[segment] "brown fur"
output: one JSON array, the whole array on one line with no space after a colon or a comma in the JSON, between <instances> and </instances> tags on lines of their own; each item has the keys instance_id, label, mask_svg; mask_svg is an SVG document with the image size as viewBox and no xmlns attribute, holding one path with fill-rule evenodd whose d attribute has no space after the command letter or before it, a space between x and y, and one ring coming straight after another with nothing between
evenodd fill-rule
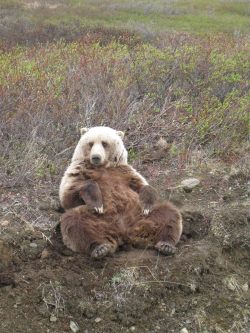
<instances>
[{"instance_id":1,"label":"brown fur","mask_svg":"<svg viewBox=\"0 0 250 333\"><path fill-rule=\"evenodd\" d=\"M80 197L85 203L88 207L93 208L101 208L103 205L102 194L98 185L95 181L91 180L87 180L82 187L79 192Z\"/></svg>"},{"instance_id":2,"label":"brown fur","mask_svg":"<svg viewBox=\"0 0 250 333\"><path fill-rule=\"evenodd\" d=\"M130 244L141 247L155 247L158 242L162 241L174 247L180 239L182 228L181 216L177 209L168 202L159 203L154 189L148 185L144 185L140 178L135 175L132 168L128 165L124 166L106 167L104 166L95 168L87 163L80 164L79 173L72 175L74 181L64 200L64 208L69 209L61 218L61 230L64 243L71 249L78 252L91 253L98 245L105 244L109 244L110 248L109 253L115 252L118 247L123 244ZM89 209L94 207L96 203L103 204L104 209L103 214L94 213ZM144 208L151 210L148 216L144 216L142 212ZM84 188L86 192L84 195Z\"/></svg>"},{"instance_id":3,"label":"brown fur","mask_svg":"<svg viewBox=\"0 0 250 333\"><path fill-rule=\"evenodd\" d=\"M142 205L143 210L147 210L151 211L152 210L154 205L157 201L158 197L156 190L152 187L148 185L146 187L146 185L142 187L139 193L139 198Z\"/></svg>"}]
</instances>

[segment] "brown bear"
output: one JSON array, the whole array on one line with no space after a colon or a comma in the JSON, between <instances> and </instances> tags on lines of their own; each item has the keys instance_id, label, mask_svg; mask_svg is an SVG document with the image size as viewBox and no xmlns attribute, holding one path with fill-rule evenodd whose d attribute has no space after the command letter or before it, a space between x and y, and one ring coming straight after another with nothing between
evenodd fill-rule
<instances>
[{"instance_id":1,"label":"brown bear","mask_svg":"<svg viewBox=\"0 0 250 333\"><path fill-rule=\"evenodd\" d=\"M138 247L153 248L166 255L174 253L182 232L182 221L180 213L174 206L167 202L159 203L157 197L156 192L137 171L127 164L127 152L121 138L122 133L106 127L94 127L89 130L85 130L75 150L71 163L62 180L59 193L62 207L67 211L62 215L60 223L62 238L65 245L73 251L87 253L94 258L100 258L115 252L121 245L130 244Z\"/></svg>"}]
</instances>

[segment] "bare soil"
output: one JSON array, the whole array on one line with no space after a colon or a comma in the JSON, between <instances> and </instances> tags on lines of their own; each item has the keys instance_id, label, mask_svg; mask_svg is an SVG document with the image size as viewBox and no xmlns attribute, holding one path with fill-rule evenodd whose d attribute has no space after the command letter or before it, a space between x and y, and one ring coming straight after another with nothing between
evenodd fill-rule
<instances>
[{"instance_id":1,"label":"bare soil","mask_svg":"<svg viewBox=\"0 0 250 333\"><path fill-rule=\"evenodd\" d=\"M219 166L193 167L165 172L162 165L155 163L140 166L140 170L159 190L162 196L168 198L182 209L184 220L184 234L175 256L164 257L151 250L124 249L114 255L99 261L94 261L83 255L71 253L60 244L59 236L54 230L60 216L57 194L58 179L23 188L0 188L1 207L0 216L0 332L16 333L39 332L78 332L156 332L181 332L185 327L188 332L210 333L233 332L245 333L250 332L250 296L249 291L250 251L250 223L248 195L250 186L246 174L237 170L233 172L228 168ZM201 180L201 184L191 192L187 193L177 186L183 179L195 176Z\"/></svg>"}]
</instances>

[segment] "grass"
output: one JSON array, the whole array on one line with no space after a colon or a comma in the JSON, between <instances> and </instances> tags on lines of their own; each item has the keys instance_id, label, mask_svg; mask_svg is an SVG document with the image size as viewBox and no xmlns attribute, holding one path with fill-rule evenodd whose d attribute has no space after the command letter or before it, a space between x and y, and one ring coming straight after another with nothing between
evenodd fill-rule
<instances>
[{"instance_id":1,"label":"grass","mask_svg":"<svg viewBox=\"0 0 250 333\"><path fill-rule=\"evenodd\" d=\"M40 29L48 27L59 30L65 29L70 29L72 34L90 28L102 27L115 29L119 28L142 32L143 30L146 35L148 30L154 34L169 31L183 31L201 34L212 32L242 33L248 34L250 30L250 3L247 1L215 0L211 1L198 0L181 1L183 0L169 1L122 1L109 0L103 1L92 1L88 0L84 1L77 1L73 0L69 1L60 0L56 1L50 1L40 0L35 2L20 0L0 0L0 7L4 13L2 17L4 24L1 34L3 39L7 36L9 31L15 30L15 34L31 32L38 27Z\"/></svg>"},{"instance_id":2,"label":"grass","mask_svg":"<svg viewBox=\"0 0 250 333\"><path fill-rule=\"evenodd\" d=\"M165 40L166 46L157 47L134 39L129 35L125 42L111 40L104 45L94 36L89 36L86 40L69 43L61 41L56 43L31 47L17 47L0 53L1 70L0 77L0 86L2 99L1 134L3 143L1 147L1 163L10 175L20 174L24 177L44 178L47 174L52 177L59 172L57 157L60 152L73 146L77 137L77 128L83 124L89 126L98 125L107 125L127 131L128 149L137 156L137 149L147 149L152 142L163 136L168 142L172 142L176 152L173 157L198 147L208 148L210 156L228 158L243 154L247 147L250 100L250 79L249 75L250 61L250 45L247 39L239 40L223 36L197 39L187 35L179 35L177 39ZM32 160L32 168L28 163ZM226 42L229 48L224 48Z\"/></svg>"}]
</instances>

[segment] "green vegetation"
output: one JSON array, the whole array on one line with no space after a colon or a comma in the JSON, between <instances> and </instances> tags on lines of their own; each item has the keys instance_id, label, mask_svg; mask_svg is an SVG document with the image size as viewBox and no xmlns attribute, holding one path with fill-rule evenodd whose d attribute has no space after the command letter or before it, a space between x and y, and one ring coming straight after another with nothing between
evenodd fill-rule
<instances>
[{"instance_id":1,"label":"green vegetation","mask_svg":"<svg viewBox=\"0 0 250 333\"><path fill-rule=\"evenodd\" d=\"M15 34L26 32L39 31L47 27L61 31L70 28L72 35L85 29L98 27L128 29L134 31L138 31L145 34L169 31L186 31L196 33L218 32L241 33L248 33L250 30L250 5L249 1L243 0L242 1L220 0L207 1L203 0L191 0L187 1L179 0L166 2L161 0L155 1L146 0L142 1L128 0L129 1L109 0L104 1L98 0L72 1L59 0L57 1L53 0L49 1L45 0L34 1L24 0L0 0L0 7L4 12L2 37L6 37L6 31L11 31L15 28Z\"/></svg>"},{"instance_id":2,"label":"green vegetation","mask_svg":"<svg viewBox=\"0 0 250 333\"><path fill-rule=\"evenodd\" d=\"M244 155L248 147L250 96L250 46L248 34L250 6L248 2L224 1L171 1L167 4L162 1L77 1L46 1L38 2L0 0L3 16L4 27L1 31L0 54L1 132L2 141L0 162L10 174L24 173L22 177L33 175L38 178L51 177L62 171L56 168L61 151L66 150L69 157L77 138L77 129L82 125L106 125L127 131L129 155L131 159L138 159L138 149L146 149L161 136L171 143L170 154L174 159L188 159L188 152L194 148L205 149L208 155L233 160ZM25 168L29 160L35 161L31 171ZM224 33L220 31L245 32L241 35ZM168 34L169 27L177 31ZM193 31L200 34L192 34L186 31ZM63 169L66 162L60 161ZM140 26L141 33L136 32Z\"/></svg>"}]
</instances>

